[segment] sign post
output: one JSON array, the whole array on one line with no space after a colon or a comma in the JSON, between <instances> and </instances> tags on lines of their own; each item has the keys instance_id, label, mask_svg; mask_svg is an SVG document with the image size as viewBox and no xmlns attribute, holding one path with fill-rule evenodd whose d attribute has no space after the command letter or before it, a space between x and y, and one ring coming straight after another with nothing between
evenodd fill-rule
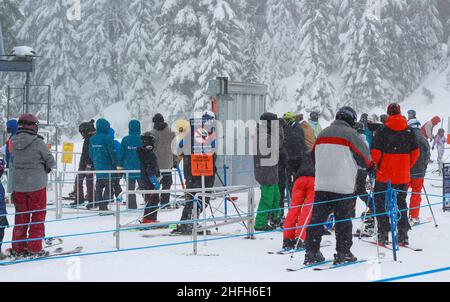
<instances>
[{"instance_id":1,"label":"sign post","mask_svg":"<svg viewBox=\"0 0 450 302\"><path fill-rule=\"evenodd\" d=\"M450 211L450 164L448 163L444 163L443 166L443 208L444 212L449 211Z\"/></svg>"},{"instance_id":2,"label":"sign post","mask_svg":"<svg viewBox=\"0 0 450 302\"><path fill-rule=\"evenodd\" d=\"M205 119L190 119L191 131L191 172L193 176L201 177L201 189L203 217L203 226L204 244L207 245L206 214L206 203L205 199L206 195L205 180L205 176L214 177L214 155L216 142L215 133L215 120L211 119ZM194 222L193 232L194 250L194 254L197 255L197 233L196 222ZM198 211L194 210L194 220L198 220ZM193 209L198 209L195 205ZM195 199L194 202L198 202Z\"/></svg>"}]
</instances>

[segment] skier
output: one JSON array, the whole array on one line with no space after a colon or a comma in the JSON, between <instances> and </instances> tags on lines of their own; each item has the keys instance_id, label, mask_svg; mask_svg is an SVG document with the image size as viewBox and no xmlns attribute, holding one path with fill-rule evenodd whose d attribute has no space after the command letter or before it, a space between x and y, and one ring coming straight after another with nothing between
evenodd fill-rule
<instances>
[{"instance_id":1,"label":"skier","mask_svg":"<svg viewBox=\"0 0 450 302\"><path fill-rule=\"evenodd\" d=\"M438 155L438 162L439 170L441 171L443 167L443 159L445 152L445 146L447 142L447 140L445 136L445 130L441 128L442 129L439 129L438 133L435 137L433 145L433 152L436 147L437 147Z\"/></svg>"},{"instance_id":2,"label":"skier","mask_svg":"<svg viewBox=\"0 0 450 302\"><path fill-rule=\"evenodd\" d=\"M140 170L140 161L137 152L137 148L142 147L141 134L141 123L137 120L131 120L129 123L129 135L123 138L121 144L121 148L120 155L118 159L118 170ZM143 188L143 184L141 180L141 176L140 173L130 173L127 180L128 186L128 190L135 190L137 181L139 188ZM128 197L128 209L137 209L136 195L131 193Z\"/></svg>"},{"instance_id":3,"label":"skier","mask_svg":"<svg viewBox=\"0 0 450 302\"><path fill-rule=\"evenodd\" d=\"M96 125L97 131L95 135L90 138L89 149L89 155L94 165L95 171L101 171L116 170L116 162L117 162L115 149L114 145L114 141L109 134L110 124L107 120L102 118L102 119L97 120ZM98 206L101 211L108 211L108 203L112 200L111 173L96 173L95 202L87 204L87 209L92 209Z\"/></svg>"},{"instance_id":4,"label":"skier","mask_svg":"<svg viewBox=\"0 0 450 302\"><path fill-rule=\"evenodd\" d=\"M301 155L297 157L298 164L298 168L295 179L290 207L284 224L283 249L292 249L303 248L307 232L306 226L308 225L312 215L312 205L314 201L315 191L314 185L315 179L315 168L309 151L306 148Z\"/></svg>"},{"instance_id":5,"label":"skier","mask_svg":"<svg viewBox=\"0 0 450 302\"><path fill-rule=\"evenodd\" d=\"M314 111L310 113L309 123L312 128L313 128L315 137L318 137L322 130L321 126L319 122L319 112L315 111Z\"/></svg>"},{"instance_id":6,"label":"skier","mask_svg":"<svg viewBox=\"0 0 450 302\"><path fill-rule=\"evenodd\" d=\"M316 137L314 133L314 130L304 118L304 114L300 114L296 116L296 120L304 131L305 141L309 151L311 152L313 149L316 139Z\"/></svg>"},{"instance_id":7,"label":"skier","mask_svg":"<svg viewBox=\"0 0 450 302\"><path fill-rule=\"evenodd\" d=\"M142 146L137 148L137 152L140 163L142 190L160 190L161 188L160 180L161 176L156 155L154 151L156 139L151 132L146 132L141 137ZM159 194L145 194L145 200L146 204L142 223L145 224L158 223L157 219L159 199Z\"/></svg>"},{"instance_id":8,"label":"skier","mask_svg":"<svg viewBox=\"0 0 450 302\"><path fill-rule=\"evenodd\" d=\"M5 228L9 227L8 221L7 218L7 214L5 200L5 190L2 183L0 181L0 260L4 260L6 256L2 253L2 245L4 237L4 232ZM2 177L6 166L4 159L0 159L0 178Z\"/></svg>"},{"instance_id":9,"label":"skier","mask_svg":"<svg viewBox=\"0 0 450 302\"><path fill-rule=\"evenodd\" d=\"M79 127L79 131L82 136L84 140L78 171L94 171L93 163L89 156L89 144L90 138L94 135L96 131L95 126L95 121L91 120L90 122L81 123ZM83 184L84 179L86 179L87 195L87 199L89 203L92 203L94 199L94 174L77 174L75 181L75 190L76 194L74 202L69 205L75 207L85 203L85 197L84 193Z\"/></svg>"},{"instance_id":10,"label":"skier","mask_svg":"<svg viewBox=\"0 0 450 302\"><path fill-rule=\"evenodd\" d=\"M269 213L273 214L273 220L278 220L279 214L278 208L280 203L280 193L278 185L279 178L278 173L279 154L274 156L273 152L279 153L279 133L279 123L277 115L272 113L266 112L260 116L260 122L257 127L257 141L254 159L254 173L256 181L260 184L261 190L261 197L255 221L255 231L264 231L273 230L274 226L268 224ZM261 148L268 148L273 151L267 155L262 153ZM278 133L275 138L273 132Z\"/></svg>"},{"instance_id":11,"label":"skier","mask_svg":"<svg viewBox=\"0 0 450 302\"><path fill-rule=\"evenodd\" d=\"M422 133L427 140L433 141L434 139L433 131L436 126L441 122L441 118L439 116L435 116L431 121L429 121L426 123L424 125L421 129Z\"/></svg>"},{"instance_id":12,"label":"skier","mask_svg":"<svg viewBox=\"0 0 450 302\"><path fill-rule=\"evenodd\" d=\"M113 173L111 185L112 183L112 190L113 194L111 197L111 202L113 202L115 196L115 201L121 203L122 201L120 197L119 199L119 196L122 191L121 184L120 186L120 181L123 175L120 173L116 173L118 174L114 174ZM115 157L117 161L120 157L121 155L121 143L116 139L115 138L115 130L112 128L109 129L109 134L113 140L114 142L114 147Z\"/></svg>"},{"instance_id":13,"label":"skier","mask_svg":"<svg viewBox=\"0 0 450 302\"><path fill-rule=\"evenodd\" d=\"M356 200L354 196L358 167L368 168L372 166L370 152L367 146L353 127L357 120L356 112L350 107L343 107L337 112L335 121L318 136L313 155L316 173L315 184L315 196L313 213L308 229L305 243L306 251L304 264L308 265L323 262L325 259L320 251L323 226L327 221L330 212L334 212L335 219L340 222L336 224L336 237L337 243L336 247L337 253L334 257L334 265L357 261L356 257L350 251L353 239L351 218L354 217Z\"/></svg>"},{"instance_id":14,"label":"skier","mask_svg":"<svg viewBox=\"0 0 450 302\"><path fill-rule=\"evenodd\" d=\"M185 179L185 185L187 189L197 189L202 187L201 176L193 176L191 168L192 149L191 148L191 133L186 131L183 138L179 143L177 152L179 156L182 156L183 160L183 168ZM193 206L195 193L187 193L185 196L185 203L180 221L185 221L192 220L193 216ZM216 146L215 139L214 137L211 145L214 150L213 154L208 154L213 157L213 170L214 176L205 176L205 187L210 188L214 186L215 178L215 174L217 173L216 162L217 157L215 150ZM176 234L187 235L192 234L193 227L193 223L183 223L178 225L172 232L172 234ZM210 121L215 122L215 114L208 110L203 113L202 118L205 123ZM198 216L204 209L202 207L203 202L201 197L196 200L198 206L197 211ZM209 205L210 197L205 197L205 204L206 208Z\"/></svg>"},{"instance_id":15,"label":"skier","mask_svg":"<svg viewBox=\"0 0 450 302\"><path fill-rule=\"evenodd\" d=\"M176 164L176 158L173 154L171 149L172 143L175 137L175 133L171 129L165 121L163 116L161 114L157 113L152 120L154 124L153 130L151 132L155 137L156 141L155 148L155 153L158 159L158 163L161 170L171 170ZM162 190L170 190L173 183L172 174L171 172L162 172ZM161 208L171 208L170 203L170 193L161 194L160 204Z\"/></svg>"},{"instance_id":16,"label":"skier","mask_svg":"<svg viewBox=\"0 0 450 302\"><path fill-rule=\"evenodd\" d=\"M417 140L413 130L409 128L406 120L401 114L401 110L400 105L394 103L389 105L387 112L389 116L384 127L379 130L374 138L372 150L372 157L377 169L375 192L385 192L388 188L388 182L390 182L393 189L399 190L397 198L397 205L400 212L405 214L401 215L398 224L398 241L400 245L408 245L408 232L411 228L406 213L408 209L406 201L406 192L407 186L411 181L410 171L415 164L420 155L420 152ZM378 227L378 243L385 246L388 242L388 233L390 230L389 215L377 215ZM386 204L386 194L376 194L375 198L376 202L376 213L385 213L388 208Z\"/></svg>"},{"instance_id":17,"label":"skier","mask_svg":"<svg viewBox=\"0 0 450 302\"><path fill-rule=\"evenodd\" d=\"M411 183L407 186L412 189L412 194L410 200L409 212L409 216L410 222L414 225L420 223L419 217L422 198L421 195L424 183L424 178L426 174L427 167L431 156L429 144L422 134L420 127L421 126L420 122L416 119L410 119L408 122L409 127L412 128L417 140L420 151L420 156L416 163L411 169Z\"/></svg>"},{"instance_id":18,"label":"skier","mask_svg":"<svg viewBox=\"0 0 450 302\"><path fill-rule=\"evenodd\" d=\"M12 164L14 169L13 192L15 204L15 224L13 232L13 241L11 254L18 257L23 256L45 256L46 254L42 247L42 239L45 233L45 228L44 223L46 214L47 194L46 190L47 186L48 178L47 174L51 172L56 166L55 160L44 141L42 137L37 134L39 122L36 116L29 114L24 114L19 117L19 130L12 140L12 147L13 151Z\"/></svg>"}]
</instances>

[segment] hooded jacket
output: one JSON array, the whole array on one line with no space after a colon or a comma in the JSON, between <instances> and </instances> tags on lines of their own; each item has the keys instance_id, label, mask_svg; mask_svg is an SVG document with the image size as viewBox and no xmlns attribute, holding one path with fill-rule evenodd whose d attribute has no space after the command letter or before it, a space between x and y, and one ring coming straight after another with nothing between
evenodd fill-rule
<instances>
[{"instance_id":1,"label":"hooded jacket","mask_svg":"<svg viewBox=\"0 0 450 302\"><path fill-rule=\"evenodd\" d=\"M372 149L372 157L377 169L377 182L386 183L389 181L393 184L398 185L411 183L411 170L420 156L420 152L416 136L412 129L408 127L406 119L399 114L389 116L385 125L378 130L374 138Z\"/></svg>"},{"instance_id":2,"label":"hooded jacket","mask_svg":"<svg viewBox=\"0 0 450 302\"><path fill-rule=\"evenodd\" d=\"M2 184L0 184L0 228L3 227L2 222L3 221L5 221L6 216L3 216L7 214L5 200L5 190Z\"/></svg>"},{"instance_id":3,"label":"hooded jacket","mask_svg":"<svg viewBox=\"0 0 450 302\"><path fill-rule=\"evenodd\" d=\"M141 126L140 122L136 120L129 121L129 135L123 138L121 145L121 149L120 156L118 161L118 165L122 167L126 170L140 170L140 161L137 152L137 148L142 147L141 134ZM128 176L132 180L136 180L140 178L140 173L133 173Z\"/></svg>"},{"instance_id":4,"label":"hooded jacket","mask_svg":"<svg viewBox=\"0 0 450 302\"><path fill-rule=\"evenodd\" d=\"M137 148L137 154L140 161L141 176L141 180L145 190L152 190L156 188L154 186L149 179L153 176L160 177L160 170L157 159L152 147L144 147L142 146Z\"/></svg>"},{"instance_id":5,"label":"hooded jacket","mask_svg":"<svg viewBox=\"0 0 450 302\"><path fill-rule=\"evenodd\" d=\"M270 153L271 154L266 155L261 148L266 148L273 151L279 152L279 142L275 142L281 138L281 130L279 133L279 137L276 138L272 136L272 131L271 122L278 122L278 119L276 115L271 113L266 113L261 116L261 121L267 121L267 128L261 124L258 124L257 129L257 141L254 159L254 173L256 181L261 185L271 185L278 184L279 180L278 170L279 154L278 155ZM276 143L278 143L276 147L272 148L272 144Z\"/></svg>"},{"instance_id":6,"label":"hooded jacket","mask_svg":"<svg viewBox=\"0 0 450 302\"><path fill-rule=\"evenodd\" d=\"M89 156L93 162L96 171L107 170L116 170L117 165L116 154L114 145L114 141L111 137L109 132L110 124L107 120L103 119L99 119L96 123L97 133L91 137L89 147ZM109 174L97 174L97 179L105 179L109 178Z\"/></svg>"},{"instance_id":7,"label":"hooded jacket","mask_svg":"<svg viewBox=\"0 0 450 302\"><path fill-rule=\"evenodd\" d=\"M164 170L168 170L173 168L174 162L174 155L172 151L172 143L175 137L175 133L171 130L167 123L163 122L161 123L155 123L154 128L151 132L155 137L156 141L155 145L155 149L154 151L158 160L158 164L160 169Z\"/></svg>"},{"instance_id":8,"label":"hooded jacket","mask_svg":"<svg viewBox=\"0 0 450 302\"><path fill-rule=\"evenodd\" d=\"M371 160L370 151L367 145L362 139L355 129L352 128L347 122L340 120L335 120L330 126L323 130L318 137L312 154L315 165L316 174L315 187L316 191L331 192L341 194L352 194L355 192L357 175L359 167L364 168L368 168L372 165Z\"/></svg>"},{"instance_id":9,"label":"hooded jacket","mask_svg":"<svg viewBox=\"0 0 450 302\"><path fill-rule=\"evenodd\" d=\"M425 177L428 164L429 161L431 156L430 150L430 146L428 142L424 137L422 134L421 130L418 128L414 128L413 131L416 137L420 151L420 154L419 158L411 170L411 178L416 179L421 179Z\"/></svg>"},{"instance_id":10,"label":"hooded jacket","mask_svg":"<svg viewBox=\"0 0 450 302\"><path fill-rule=\"evenodd\" d=\"M14 171L13 180L13 192L27 193L34 192L46 188L48 180L47 174L56 167L55 159L41 137L31 130L19 129L17 133L12 139L12 146L13 152L12 163Z\"/></svg>"}]
</instances>

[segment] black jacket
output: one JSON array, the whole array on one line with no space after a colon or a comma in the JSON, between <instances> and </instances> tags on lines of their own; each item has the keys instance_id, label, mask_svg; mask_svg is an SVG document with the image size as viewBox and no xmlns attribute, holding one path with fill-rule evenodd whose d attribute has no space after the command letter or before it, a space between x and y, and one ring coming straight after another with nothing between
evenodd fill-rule
<instances>
[{"instance_id":1,"label":"black jacket","mask_svg":"<svg viewBox=\"0 0 450 302\"><path fill-rule=\"evenodd\" d=\"M79 171L82 171L93 170L93 163L89 156L89 147L90 137L92 136L89 136L85 138L83 145L82 152L79 164ZM87 167L90 166L90 168Z\"/></svg>"},{"instance_id":2,"label":"black jacket","mask_svg":"<svg viewBox=\"0 0 450 302\"><path fill-rule=\"evenodd\" d=\"M415 164L411 169L411 178L418 179L424 178L426 174L427 167L431 156L430 150L430 146L428 142L423 135L421 131L421 129L413 129L415 135L416 135L420 151L420 156L419 158Z\"/></svg>"},{"instance_id":3,"label":"black jacket","mask_svg":"<svg viewBox=\"0 0 450 302\"><path fill-rule=\"evenodd\" d=\"M149 181L152 176L160 177L160 170L158 164L157 158L152 148L140 147L136 150L140 161L141 173L141 179L145 189L154 189L154 185Z\"/></svg>"},{"instance_id":4,"label":"black jacket","mask_svg":"<svg viewBox=\"0 0 450 302\"><path fill-rule=\"evenodd\" d=\"M296 171L300 168L301 163L307 159L305 158L309 152L307 145L306 145L304 132L301 126L296 122L290 122L286 127L284 131L284 146L287 152L288 164L291 170ZM309 175L303 175L306 176L311 176Z\"/></svg>"}]
</instances>

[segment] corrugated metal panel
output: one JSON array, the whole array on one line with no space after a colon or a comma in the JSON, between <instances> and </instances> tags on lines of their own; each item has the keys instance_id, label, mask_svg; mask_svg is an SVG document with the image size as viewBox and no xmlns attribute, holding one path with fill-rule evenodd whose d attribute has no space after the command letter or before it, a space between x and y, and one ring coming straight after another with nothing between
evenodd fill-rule
<instances>
[{"instance_id":1,"label":"corrugated metal panel","mask_svg":"<svg viewBox=\"0 0 450 302\"><path fill-rule=\"evenodd\" d=\"M219 121L223 123L224 127L224 136L227 137L226 128L226 121L230 120L234 121L239 120L245 122L252 120L258 123L260 115L266 111L266 97L268 89L266 85L260 84L236 82L228 82L228 95L221 95L223 87L221 80L211 80L208 87L208 93L212 96L216 96L217 100L217 116ZM223 176L224 163L229 167L227 185L249 185L253 186L257 185L253 171L253 156L249 155L226 155L224 156L219 156L217 162L218 173ZM245 137L246 154L249 154L249 134L247 129L244 137ZM237 143L235 140L234 149L235 154L237 153ZM228 149L224 140L224 150ZM234 137L237 138L237 130L235 130ZM241 137L244 133L239 132Z\"/></svg>"}]
</instances>

